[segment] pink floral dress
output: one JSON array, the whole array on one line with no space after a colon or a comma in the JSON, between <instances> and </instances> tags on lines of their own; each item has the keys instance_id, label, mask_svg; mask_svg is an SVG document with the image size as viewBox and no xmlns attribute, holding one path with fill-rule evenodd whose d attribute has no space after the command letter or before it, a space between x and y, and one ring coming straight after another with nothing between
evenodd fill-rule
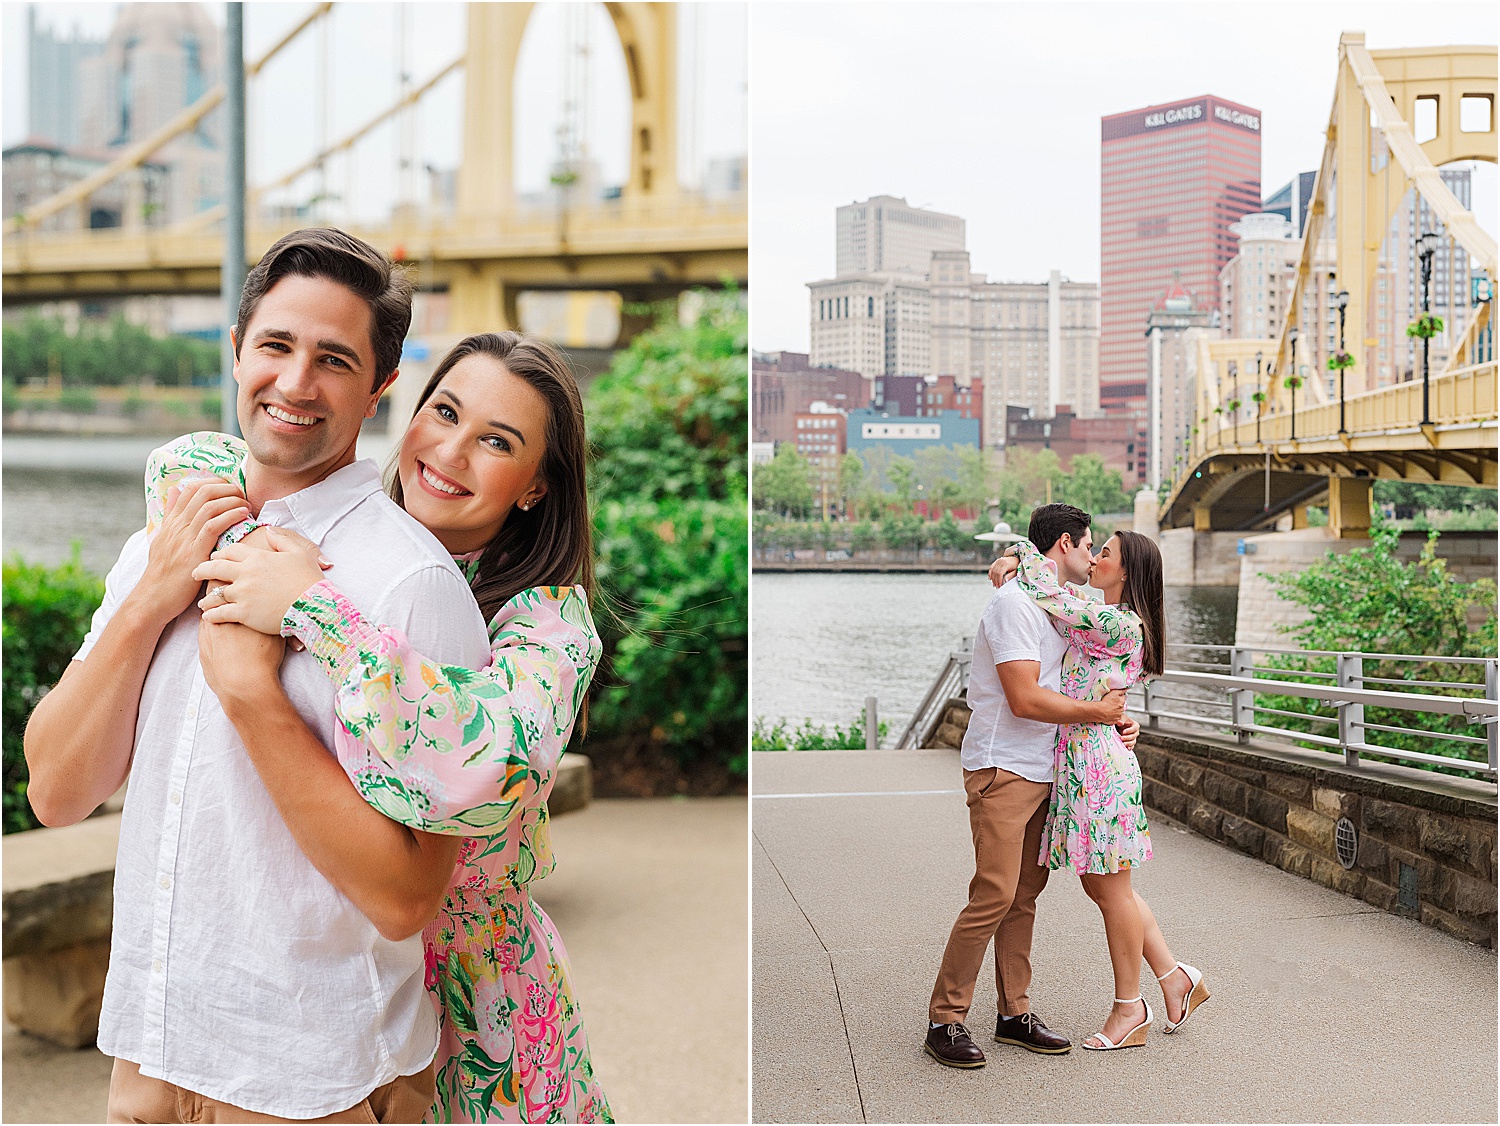
<instances>
[{"instance_id":1,"label":"pink floral dress","mask_svg":"<svg viewBox=\"0 0 1500 1126\"><path fill-rule=\"evenodd\" d=\"M546 800L602 650L582 587L539 587L522 591L501 608L489 625L493 662L481 671L437 664L415 653L402 632L370 623L326 580L309 589L287 612L281 633L299 639L336 684L336 757L365 800L384 815L415 829L464 837L443 909L423 933L427 966L426 983L438 1012L441 1034L437 1057L438 1098L428 1120L439 1122L613 1122L609 1107L596 1079L563 945L548 915L532 900L528 887L553 869ZM212 473L242 485L243 443L226 435L198 432L154 452L147 469L148 527L159 525L166 491L186 478ZM472 582L478 554L457 559ZM236 527L231 538L241 538L253 525Z\"/></svg>"},{"instance_id":2,"label":"pink floral dress","mask_svg":"<svg viewBox=\"0 0 1500 1126\"><path fill-rule=\"evenodd\" d=\"M1142 780L1138 762L1113 726L1101 724L1060 724L1055 749L1055 778L1038 862L1054 869L1071 866L1080 874L1104 874L1135 867L1152 856L1142 797ZM1060 635L1069 642L1061 677L1062 693L1077 700L1100 700L1108 689L1129 687L1141 680L1143 630L1139 617L1126 606L1109 606L1076 593L1059 582L1055 569L1028 540L1018 543L1020 589L1048 613Z\"/></svg>"}]
</instances>

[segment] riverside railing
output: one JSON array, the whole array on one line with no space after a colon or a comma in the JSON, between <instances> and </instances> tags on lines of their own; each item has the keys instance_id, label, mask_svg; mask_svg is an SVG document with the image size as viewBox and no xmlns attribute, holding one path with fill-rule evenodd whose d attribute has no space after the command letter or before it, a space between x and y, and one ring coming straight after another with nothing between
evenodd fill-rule
<instances>
[{"instance_id":1,"label":"riverside railing","mask_svg":"<svg viewBox=\"0 0 1500 1126\"><path fill-rule=\"evenodd\" d=\"M1500 726L1500 659L1448 657L1193 644L1168 645L1168 667L1163 675L1131 690L1126 703L1148 728L1159 728L1163 719L1231 734L1242 744L1254 736L1286 740L1341 755L1347 766L1359 769L1362 757L1370 755L1407 764L1463 771L1496 781ZM963 638L959 650L950 655L896 745L900 748L921 746L939 723L949 701L965 694L973 638ZM1459 718L1446 729L1409 726L1414 721L1379 723L1367 716L1367 709L1382 709L1417 716ZM1289 697L1310 711L1275 706L1267 697ZM1394 744L1390 737L1421 741L1424 750ZM1482 681L1453 679L1468 668L1482 674Z\"/></svg>"}]
</instances>

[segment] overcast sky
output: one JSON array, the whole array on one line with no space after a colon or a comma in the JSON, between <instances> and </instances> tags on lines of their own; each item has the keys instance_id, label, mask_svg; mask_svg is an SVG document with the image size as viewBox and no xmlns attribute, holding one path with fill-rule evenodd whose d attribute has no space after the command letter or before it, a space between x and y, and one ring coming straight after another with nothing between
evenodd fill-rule
<instances>
[{"instance_id":1,"label":"overcast sky","mask_svg":"<svg viewBox=\"0 0 1500 1126\"><path fill-rule=\"evenodd\" d=\"M1319 164L1334 90L1339 36L1343 30L1364 30L1370 48L1497 42L1493 4L1204 3L751 4L752 345L759 350L808 349L807 282L834 274L834 207L882 193L965 217L973 268L998 280L1042 281L1054 267L1077 280L1098 280L1100 117L1148 105L1212 93L1263 111L1263 194ZM1477 170L1475 210L1486 229L1496 230L1496 169L1487 164Z\"/></svg>"},{"instance_id":2,"label":"overcast sky","mask_svg":"<svg viewBox=\"0 0 1500 1126\"><path fill-rule=\"evenodd\" d=\"M301 164L318 151L320 136L335 141L398 99L400 5L389 3L336 4L331 15L331 110L325 125L317 95L322 55L320 33L308 30L270 64L251 87L250 182L264 182ZM523 44L517 79L516 185L524 192L544 188L557 150L556 127L562 116L564 60L572 42L565 7L580 9L590 44L588 125L591 155L601 162L605 184L619 184L628 176L629 91L622 53L604 5L537 4ZM747 144L747 88L746 9L743 3L679 5L681 157L690 184L712 158L743 155ZM351 198L356 216L370 219L386 212L393 200L396 137L389 123L359 145L353 168L332 167L326 190ZM406 34L413 83L420 84L465 50L466 4L424 2L411 5ZM459 162L462 125L462 72L451 75L423 99L417 132L418 162L451 169ZM27 133L26 3L4 3L4 144L13 144ZM310 10L307 3L249 3L245 5L246 58L255 59ZM39 21L65 35L75 28L92 39L107 37L119 5L110 3L52 3L36 5ZM317 182L309 175L286 198L306 199ZM202 5L217 25L224 25L224 4Z\"/></svg>"}]
</instances>

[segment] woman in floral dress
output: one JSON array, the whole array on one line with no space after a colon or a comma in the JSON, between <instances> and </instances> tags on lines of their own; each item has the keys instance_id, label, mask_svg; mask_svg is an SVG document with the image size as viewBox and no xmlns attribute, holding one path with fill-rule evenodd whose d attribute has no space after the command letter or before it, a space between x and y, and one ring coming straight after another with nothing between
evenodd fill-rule
<instances>
[{"instance_id":1,"label":"woman in floral dress","mask_svg":"<svg viewBox=\"0 0 1500 1126\"><path fill-rule=\"evenodd\" d=\"M1055 750L1055 777L1039 862L1053 869L1070 866L1079 874L1085 891L1102 911L1115 979L1115 1003L1102 1031L1082 1042L1085 1049L1102 1050L1143 1045L1153 1014L1139 991L1139 970L1143 955L1161 984L1167 1016L1166 1031L1171 1034L1209 996L1201 971L1175 960L1147 903L1131 886L1131 870L1153 855L1142 800L1141 772L1134 753L1123 744L1115 727L1099 724L1060 725ZM1063 664L1061 690L1071 698L1092 700L1162 672L1165 640L1161 557L1153 540L1124 529L1105 542L1094 563L1090 584L1103 593L1104 602L1094 601L1061 584L1054 565L1024 539L1009 551L1016 565L1005 569L1049 616L1070 647Z\"/></svg>"},{"instance_id":2,"label":"woman in floral dress","mask_svg":"<svg viewBox=\"0 0 1500 1126\"><path fill-rule=\"evenodd\" d=\"M596 1080L563 946L548 916L531 898L529 885L553 870L546 801L603 648L587 608L592 575L581 397L563 359L547 344L505 333L469 336L444 357L425 389L403 442L391 493L453 553L488 621L493 662L481 671L439 665L414 652L401 631L367 621L322 574L316 546L285 529L241 524L220 542L265 538L264 546L223 546L195 576L225 583L221 594L203 601L207 621L237 621L305 646L337 686L337 760L370 809L416 831L463 837L442 909L424 931L428 989L439 1012L438 1098L429 1118L441 1122L610 1122L613 1118ZM211 473L242 484L242 443L224 435L200 432L155 452L147 473L148 525L159 520L171 488L186 479Z\"/></svg>"}]
</instances>

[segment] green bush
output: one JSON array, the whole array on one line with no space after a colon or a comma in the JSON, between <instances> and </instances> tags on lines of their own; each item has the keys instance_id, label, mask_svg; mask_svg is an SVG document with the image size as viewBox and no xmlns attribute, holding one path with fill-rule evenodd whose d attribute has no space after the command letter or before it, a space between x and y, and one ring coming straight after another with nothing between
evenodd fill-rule
<instances>
[{"instance_id":1,"label":"green bush","mask_svg":"<svg viewBox=\"0 0 1500 1126\"><path fill-rule=\"evenodd\" d=\"M851 550L855 552L864 552L873 550L879 545L879 536L874 526L867 522L854 524L850 533Z\"/></svg>"},{"instance_id":2,"label":"green bush","mask_svg":"<svg viewBox=\"0 0 1500 1126\"><path fill-rule=\"evenodd\" d=\"M121 386L149 376L160 385L189 385L195 376L211 375L219 369L219 346L214 343L184 336L153 337L145 327L130 324L120 315L104 323L86 322L70 335L59 318L44 318L33 313L3 326L3 365L7 378L18 383L32 379L43 379L57 371L66 385L95 386Z\"/></svg>"},{"instance_id":3,"label":"green bush","mask_svg":"<svg viewBox=\"0 0 1500 1126\"><path fill-rule=\"evenodd\" d=\"M1432 663L1422 667L1413 662L1366 662L1362 673L1368 677L1412 680L1415 691L1440 695L1474 695L1464 691L1416 685L1418 673L1435 680L1484 685L1484 665L1443 662L1444 657L1494 657L1497 643L1496 587L1492 579L1463 584L1447 574L1446 562L1436 557L1437 532L1430 535L1419 560L1409 564L1394 556L1400 533L1377 520L1369 546L1320 560L1303 572L1270 576L1280 597L1308 609L1308 620L1290 630L1302 648L1325 651L1431 655ZM1484 729L1459 717L1366 706L1364 722L1449 734L1481 736ZM1484 761L1484 747L1425 736L1386 732L1368 732L1367 742L1394 748ZM1326 680L1296 674L1335 672L1335 659L1274 656L1269 661L1279 679L1327 684ZM1314 701L1278 695L1256 695L1257 705L1333 720L1336 710ZM1324 735L1333 733L1333 723L1276 717L1277 725ZM1469 625L1475 606L1483 610L1483 621L1476 630Z\"/></svg>"},{"instance_id":4,"label":"green bush","mask_svg":"<svg viewBox=\"0 0 1500 1126\"><path fill-rule=\"evenodd\" d=\"M62 410L72 413L85 414L93 413L97 405L97 399L84 387L64 387L58 401L58 407Z\"/></svg>"},{"instance_id":5,"label":"green bush","mask_svg":"<svg viewBox=\"0 0 1500 1126\"><path fill-rule=\"evenodd\" d=\"M211 392L203 396L200 402L200 412L204 417L217 423L221 416L222 406L222 396L217 392Z\"/></svg>"},{"instance_id":6,"label":"green bush","mask_svg":"<svg viewBox=\"0 0 1500 1126\"><path fill-rule=\"evenodd\" d=\"M807 718L796 729L789 729L788 721L782 717L772 724L762 717L756 717L752 733L751 750L758 751L865 749L865 717L860 713L846 729L834 724L831 731L821 725L815 725ZM888 723L879 720L877 742L888 734Z\"/></svg>"},{"instance_id":7,"label":"green bush","mask_svg":"<svg viewBox=\"0 0 1500 1126\"><path fill-rule=\"evenodd\" d=\"M92 614L104 597L103 581L83 568L79 559L80 547L75 541L72 560L56 568L27 564L17 557L3 563L3 831L7 833L38 827L26 798L28 774L23 749L23 734L28 717L43 693L61 677L88 628Z\"/></svg>"},{"instance_id":8,"label":"green bush","mask_svg":"<svg viewBox=\"0 0 1500 1126\"><path fill-rule=\"evenodd\" d=\"M748 349L747 319L736 292L706 293L693 323L680 324L675 305L660 308L656 326L637 337L590 389L586 405L596 454L589 468L600 588L599 624L606 648L590 716L591 737L641 740L665 749L684 767L713 761L741 779L746 773L748 661L747 630L748 575L746 498Z\"/></svg>"}]
</instances>

